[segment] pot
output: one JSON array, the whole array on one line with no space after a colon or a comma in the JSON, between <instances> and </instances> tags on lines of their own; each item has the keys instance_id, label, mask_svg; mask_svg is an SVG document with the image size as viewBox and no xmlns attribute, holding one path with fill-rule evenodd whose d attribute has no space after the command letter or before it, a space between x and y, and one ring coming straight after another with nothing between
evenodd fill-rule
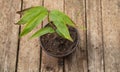
<instances>
[{"instance_id":1,"label":"pot","mask_svg":"<svg viewBox=\"0 0 120 72\"><path fill-rule=\"evenodd\" d=\"M63 38L55 33L50 34L46 34L40 37L40 43L43 50L49 55L55 57L64 57L70 54L74 51L76 50L74 49L76 49L79 42L79 35L77 29L72 27L68 27L70 34L73 40L73 42L72 42L68 40ZM47 23L46 27L48 25Z\"/></svg>"}]
</instances>

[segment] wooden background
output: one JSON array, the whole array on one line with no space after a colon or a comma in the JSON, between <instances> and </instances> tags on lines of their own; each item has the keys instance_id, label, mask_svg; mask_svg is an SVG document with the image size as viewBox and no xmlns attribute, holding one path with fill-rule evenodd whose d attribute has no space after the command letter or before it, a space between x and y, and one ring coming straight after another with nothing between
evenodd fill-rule
<instances>
[{"instance_id":1,"label":"wooden background","mask_svg":"<svg viewBox=\"0 0 120 72\"><path fill-rule=\"evenodd\" d=\"M120 0L0 0L0 72L120 72ZM13 24L19 19L20 19L20 16L16 14L16 11L19 11L26 8L33 6L38 6L38 5L47 7L47 8L51 10L53 9L57 9L62 11L69 15L76 24L86 26L87 30L85 31L79 30L80 36L80 43L78 47L74 53L64 58L56 58L49 56L40 48L39 39L36 39L28 40L29 35L26 36L20 39L18 37L20 31L22 27ZM42 26L40 26L35 29L38 29ZM44 25L47 22L43 22Z\"/></svg>"}]
</instances>

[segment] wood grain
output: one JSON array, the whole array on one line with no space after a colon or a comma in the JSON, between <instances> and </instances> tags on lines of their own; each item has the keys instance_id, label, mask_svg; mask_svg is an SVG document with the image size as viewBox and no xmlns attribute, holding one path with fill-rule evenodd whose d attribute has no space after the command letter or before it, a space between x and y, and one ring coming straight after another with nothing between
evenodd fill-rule
<instances>
[{"instance_id":1,"label":"wood grain","mask_svg":"<svg viewBox=\"0 0 120 72\"><path fill-rule=\"evenodd\" d=\"M80 40L79 38L80 42L77 48L76 47L76 51L72 54L65 58L65 69L64 67L65 71L66 72L87 72L87 57L86 42L86 31L80 30L78 26L78 30L80 35ZM85 1L83 0L65 0L65 13L68 14L69 17L73 19L72 20L79 26L81 25L85 26Z\"/></svg>"},{"instance_id":2,"label":"wood grain","mask_svg":"<svg viewBox=\"0 0 120 72\"><path fill-rule=\"evenodd\" d=\"M55 58L46 54L43 50L42 53L42 57L41 68L41 72L63 72L63 59L61 58L62 59ZM51 0L53 1L49 0L44 0L44 6L48 8L46 9L52 10L53 9L57 9L61 11L63 11L63 5L64 1L62 0ZM47 24L47 20L46 22L45 20L44 25Z\"/></svg>"},{"instance_id":3,"label":"wood grain","mask_svg":"<svg viewBox=\"0 0 120 72\"><path fill-rule=\"evenodd\" d=\"M103 23L102 21L103 25L103 30L104 46L105 62L105 72L120 72L120 0L102 0L102 17Z\"/></svg>"},{"instance_id":4,"label":"wood grain","mask_svg":"<svg viewBox=\"0 0 120 72\"><path fill-rule=\"evenodd\" d=\"M103 61L104 57L103 59L104 55L103 57L104 52L102 40L102 27L101 14L102 10L101 12L101 1L99 0L86 0L86 4L87 20L87 41L88 57L88 68L89 72L104 72L104 59Z\"/></svg>"},{"instance_id":5,"label":"wood grain","mask_svg":"<svg viewBox=\"0 0 120 72\"><path fill-rule=\"evenodd\" d=\"M23 5L23 9L28 8L34 6L43 5L46 7L50 10L55 9L57 9L64 12L78 25L82 25L87 27L87 31L80 30L78 27L78 29L80 36L80 41L75 52L68 56L63 59L64 58L58 58L52 57L48 55L43 51L41 53L40 48L39 40L38 38L30 40L29 39L29 38L34 32L40 28L41 28L41 25L39 26L31 32L26 36L20 39L20 45L18 45L18 40L19 26L13 24L21 17L15 13L21 9L21 2L22 0L0 0L0 72L120 72L120 20L120 0L23 0ZM44 25L47 24L47 21L43 21ZM18 60L18 64L16 64L17 60ZM17 53L18 55L18 59L15 58L17 58ZM42 54L42 58L40 57L41 55L39 55ZM19 51L17 51L18 49L19 47ZM16 69L17 68L17 71L15 71Z\"/></svg>"},{"instance_id":6,"label":"wood grain","mask_svg":"<svg viewBox=\"0 0 120 72\"><path fill-rule=\"evenodd\" d=\"M0 72L15 72L16 64L16 57L18 45L18 36L19 26L15 25L14 26L15 21L19 19L19 15L16 15L16 11L20 10L21 1L19 0L0 0Z\"/></svg>"},{"instance_id":7,"label":"wood grain","mask_svg":"<svg viewBox=\"0 0 120 72\"><path fill-rule=\"evenodd\" d=\"M29 38L34 32L40 28L40 26L39 26L35 29L29 34L22 38L21 37L20 44L19 56L18 61L18 72L39 72L40 66L40 46L39 39L38 38L29 40ZM34 6L37 6L42 5L42 0L33 0L35 1L31 0L23 0L23 7L24 9L27 8ZM23 29L23 26L22 27Z\"/></svg>"}]
</instances>

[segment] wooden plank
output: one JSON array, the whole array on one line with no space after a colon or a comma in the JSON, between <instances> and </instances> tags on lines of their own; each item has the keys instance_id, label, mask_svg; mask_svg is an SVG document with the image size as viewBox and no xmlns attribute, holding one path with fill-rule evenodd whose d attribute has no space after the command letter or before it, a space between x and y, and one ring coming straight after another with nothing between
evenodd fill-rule
<instances>
[{"instance_id":1,"label":"wooden plank","mask_svg":"<svg viewBox=\"0 0 120 72\"><path fill-rule=\"evenodd\" d=\"M104 59L103 61L104 57L103 55L104 51L103 47L102 34L102 29L101 14L101 1L99 0L86 0L86 4L87 20L87 41L88 57L88 68L89 72L104 72Z\"/></svg>"},{"instance_id":2,"label":"wooden plank","mask_svg":"<svg viewBox=\"0 0 120 72\"><path fill-rule=\"evenodd\" d=\"M15 21L19 19L19 15L16 15L16 11L20 10L21 1L19 0L0 0L0 72L15 72L16 64L16 57L18 45L18 38L19 26L15 25L14 26Z\"/></svg>"},{"instance_id":3,"label":"wooden plank","mask_svg":"<svg viewBox=\"0 0 120 72\"><path fill-rule=\"evenodd\" d=\"M86 31L85 31L78 29L80 36L80 42L75 52L71 55L66 58L65 59L65 69L64 67L65 71L66 72L87 72L87 56L86 52L87 54L86 45ZM65 0L65 13L69 15L72 20L76 22L75 23L79 25L84 25L85 27L85 0Z\"/></svg>"},{"instance_id":4,"label":"wooden plank","mask_svg":"<svg viewBox=\"0 0 120 72\"><path fill-rule=\"evenodd\" d=\"M41 72L63 72L63 59L62 58L60 59L47 55L43 50L42 52L42 57L41 68ZM52 10L53 9L57 9L61 11L63 11L63 7L64 1L62 0L51 0L53 1L49 0L44 0L44 6L48 8L46 9ZM46 22L45 20L44 25L47 24L47 20Z\"/></svg>"},{"instance_id":5,"label":"wooden plank","mask_svg":"<svg viewBox=\"0 0 120 72\"><path fill-rule=\"evenodd\" d=\"M40 66L40 46L39 39L38 38L29 40L29 38L34 32L40 28L40 26L39 26L35 29L33 30L35 31L33 31L28 35L22 38L21 37L20 44L19 56L18 65L18 72L39 72ZM29 7L42 5L42 0L33 0L35 1L31 0L23 0L23 8L29 8Z\"/></svg>"},{"instance_id":6,"label":"wooden plank","mask_svg":"<svg viewBox=\"0 0 120 72\"><path fill-rule=\"evenodd\" d=\"M103 23L102 21L103 25L103 34L104 38L103 36L104 40L104 53L105 57L104 55L105 59L105 72L120 72L120 0L102 0L102 17Z\"/></svg>"}]
</instances>

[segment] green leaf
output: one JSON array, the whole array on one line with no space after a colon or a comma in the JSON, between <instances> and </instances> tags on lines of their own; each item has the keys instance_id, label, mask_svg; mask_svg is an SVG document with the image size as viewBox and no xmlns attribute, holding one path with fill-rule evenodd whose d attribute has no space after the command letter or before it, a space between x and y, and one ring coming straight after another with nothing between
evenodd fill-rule
<instances>
[{"instance_id":1,"label":"green leaf","mask_svg":"<svg viewBox=\"0 0 120 72\"><path fill-rule=\"evenodd\" d=\"M38 7L33 7L26 9L22 11L20 11L17 13L23 14L23 15L20 21L17 22L17 24L25 24L32 20L41 12L47 11L47 9L41 6L36 6Z\"/></svg>"},{"instance_id":2,"label":"green leaf","mask_svg":"<svg viewBox=\"0 0 120 72\"><path fill-rule=\"evenodd\" d=\"M24 19L25 20L27 20L23 22L27 22L27 23L20 35L20 37L25 35L29 33L31 30L32 32L32 28L33 30L37 25L41 23L44 18L48 15L48 11L47 10L42 8L43 9L39 8L37 9L41 10L37 12L40 12L34 16L33 17L33 18L26 19L28 20ZM28 11L29 13L31 10ZM26 12L27 14L27 10ZM34 14L33 12L32 14Z\"/></svg>"},{"instance_id":3,"label":"green leaf","mask_svg":"<svg viewBox=\"0 0 120 72\"><path fill-rule=\"evenodd\" d=\"M56 29L57 34L62 37L64 38L64 35L60 32L58 31L60 30Z\"/></svg>"},{"instance_id":4,"label":"green leaf","mask_svg":"<svg viewBox=\"0 0 120 72\"><path fill-rule=\"evenodd\" d=\"M61 36L71 41L73 41L73 40L70 35L69 31L66 24L65 25L66 21L63 20L63 17L59 16L62 14L60 13L59 15L59 13L55 11L51 11L49 17L51 22L52 20L53 22L53 24L57 27L57 31L56 32Z\"/></svg>"},{"instance_id":5,"label":"green leaf","mask_svg":"<svg viewBox=\"0 0 120 72\"><path fill-rule=\"evenodd\" d=\"M70 26L74 27L75 25L75 23L65 14L57 10L52 10L50 14L54 16L54 18L55 16L54 21L59 20L63 21L64 23Z\"/></svg>"},{"instance_id":6,"label":"green leaf","mask_svg":"<svg viewBox=\"0 0 120 72\"><path fill-rule=\"evenodd\" d=\"M39 30L34 34L29 38L32 38L39 37L48 33L54 33L55 32L53 28L51 27L45 27Z\"/></svg>"},{"instance_id":7,"label":"green leaf","mask_svg":"<svg viewBox=\"0 0 120 72\"><path fill-rule=\"evenodd\" d=\"M60 36L62 36L62 37L64 36L64 38L65 38L71 41L73 41L71 37L69 31L66 25L61 21L60 23L59 21L54 21L54 23L60 33L58 33ZM61 33L61 34L60 33Z\"/></svg>"}]
</instances>

